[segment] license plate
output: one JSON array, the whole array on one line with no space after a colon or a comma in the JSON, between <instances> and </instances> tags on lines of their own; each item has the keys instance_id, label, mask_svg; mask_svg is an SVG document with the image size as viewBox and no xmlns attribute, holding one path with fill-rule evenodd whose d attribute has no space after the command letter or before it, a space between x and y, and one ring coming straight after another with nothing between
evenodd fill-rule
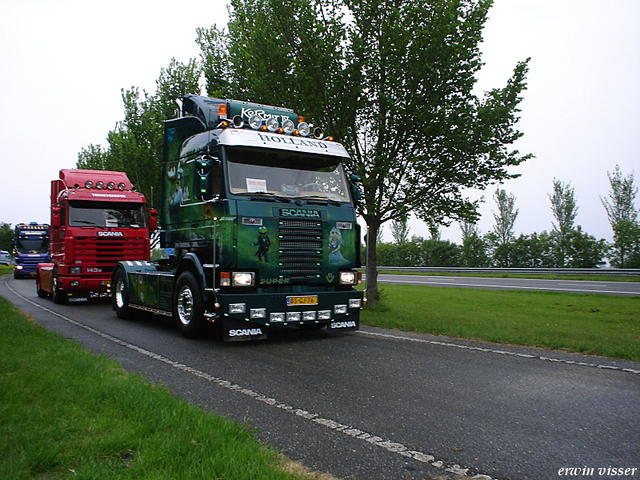
<instances>
[{"instance_id":1,"label":"license plate","mask_svg":"<svg viewBox=\"0 0 640 480\"><path fill-rule=\"evenodd\" d=\"M101 286L105 286L110 287L110 280L102 280L101 282Z\"/></svg>"},{"instance_id":2,"label":"license plate","mask_svg":"<svg viewBox=\"0 0 640 480\"><path fill-rule=\"evenodd\" d=\"M287 296L287 306L304 305L318 305L318 296Z\"/></svg>"}]
</instances>

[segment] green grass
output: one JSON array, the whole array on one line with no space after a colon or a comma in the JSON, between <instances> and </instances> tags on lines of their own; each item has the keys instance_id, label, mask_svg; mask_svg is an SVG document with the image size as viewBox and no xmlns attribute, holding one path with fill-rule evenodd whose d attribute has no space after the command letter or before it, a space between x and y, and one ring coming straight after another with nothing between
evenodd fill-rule
<instances>
[{"instance_id":1,"label":"green grass","mask_svg":"<svg viewBox=\"0 0 640 480\"><path fill-rule=\"evenodd\" d=\"M640 282L640 276L626 275L607 275L606 273L589 275L571 274L527 274L505 273L496 273L486 272L482 273L460 272L450 273L452 272L421 272L384 270L379 270L379 274L404 275L439 276L472 277L499 278L519 278L536 279L559 280L596 281L625 282Z\"/></svg>"},{"instance_id":2,"label":"green grass","mask_svg":"<svg viewBox=\"0 0 640 480\"><path fill-rule=\"evenodd\" d=\"M282 459L276 452L258 443L254 431L209 413L174 397L166 387L149 384L142 376L126 373L117 362L91 354L76 344L33 323L0 296L0 431L0 478L21 479L183 479L301 479L303 474L285 472Z\"/></svg>"},{"instance_id":3,"label":"green grass","mask_svg":"<svg viewBox=\"0 0 640 480\"><path fill-rule=\"evenodd\" d=\"M618 296L553 292L502 291L380 284L382 301L375 307L366 306L361 319L363 324L372 326L508 344L537 347L640 361L640 298Z\"/></svg>"}]
</instances>

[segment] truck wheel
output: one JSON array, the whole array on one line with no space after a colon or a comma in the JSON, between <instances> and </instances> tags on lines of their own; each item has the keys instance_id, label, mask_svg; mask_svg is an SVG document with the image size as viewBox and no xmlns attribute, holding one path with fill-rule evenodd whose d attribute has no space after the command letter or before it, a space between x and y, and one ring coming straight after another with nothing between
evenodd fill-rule
<instances>
[{"instance_id":1,"label":"truck wheel","mask_svg":"<svg viewBox=\"0 0 640 480\"><path fill-rule=\"evenodd\" d=\"M133 318L133 312L131 307L129 307L129 298L126 281L126 272L123 271L122 268L118 268L115 273L113 278L112 305L113 309L118 317L121 319L129 319Z\"/></svg>"},{"instance_id":2,"label":"truck wheel","mask_svg":"<svg viewBox=\"0 0 640 480\"><path fill-rule=\"evenodd\" d=\"M58 282L58 273L57 269L54 269L52 277L52 300L57 304L61 304L65 302L64 294L60 292Z\"/></svg>"},{"instance_id":3,"label":"truck wheel","mask_svg":"<svg viewBox=\"0 0 640 480\"><path fill-rule=\"evenodd\" d=\"M197 338L202 330L204 323L202 298L199 285L197 280L193 273L189 271L184 271L178 278L176 285L174 303L174 317L181 333L187 338Z\"/></svg>"}]
</instances>

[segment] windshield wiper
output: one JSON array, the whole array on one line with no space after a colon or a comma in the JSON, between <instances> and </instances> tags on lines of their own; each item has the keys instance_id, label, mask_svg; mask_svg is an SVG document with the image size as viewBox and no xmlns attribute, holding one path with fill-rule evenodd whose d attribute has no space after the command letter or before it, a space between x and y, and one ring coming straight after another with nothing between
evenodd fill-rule
<instances>
[{"instance_id":1,"label":"windshield wiper","mask_svg":"<svg viewBox=\"0 0 640 480\"><path fill-rule=\"evenodd\" d=\"M237 195L250 196L252 200L266 200L261 197L265 196L268 197L267 200L275 201L277 199L288 203L292 202L292 199L287 197L281 196L268 192L244 192Z\"/></svg>"},{"instance_id":2,"label":"windshield wiper","mask_svg":"<svg viewBox=\"0 0 640 480\"><path fill-rule=\"evenodd\" d=\"M91 221L81 220L76 220L72 222L74 225L72 226L76 226L75 224L84 224L100 228L108 228Z\"/></svg>"},{"instance_id":3,"label":"windshield wiper","mask_svg":"<svg viewBox=\"0 0 640 480\"><path fill-rule=\"evenodd\" d=\"M302 197L299 199L305 201L308 203L323 204L325 205L330 203L334 205L340 205L344 202L342 202L326 197L315 196L312 196L308 197Z\"/></svg>"}]
</instances>

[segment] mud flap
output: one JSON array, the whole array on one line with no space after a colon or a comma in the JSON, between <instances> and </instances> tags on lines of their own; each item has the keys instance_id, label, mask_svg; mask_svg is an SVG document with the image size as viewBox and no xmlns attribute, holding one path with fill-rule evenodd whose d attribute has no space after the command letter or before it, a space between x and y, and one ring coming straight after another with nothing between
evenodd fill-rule
<instances>
[{"instance_id":1,"label":"mud flap","mask_svg":"<svg viewBox=\"0 0 640 480\"><path fill-rule=\"evenodd\" d=\"M346 331L355 331L359 329L359 318L349 318L342 320L337 320L330 323L327 327L327 331L334 333Z\"/></svg>"},{"instance_id":2,"label":"mud flap","mask_svg":"<svg viewBox=\"0 0 640 480\"><path fill-rule=\"evenodd\" d=\"M251 341L256 340L263 340L267 338L267 330L265 326L237 320L230 318L224 318L223 323L223 340L226 342Z\"/></svg>"}]
</instances>

